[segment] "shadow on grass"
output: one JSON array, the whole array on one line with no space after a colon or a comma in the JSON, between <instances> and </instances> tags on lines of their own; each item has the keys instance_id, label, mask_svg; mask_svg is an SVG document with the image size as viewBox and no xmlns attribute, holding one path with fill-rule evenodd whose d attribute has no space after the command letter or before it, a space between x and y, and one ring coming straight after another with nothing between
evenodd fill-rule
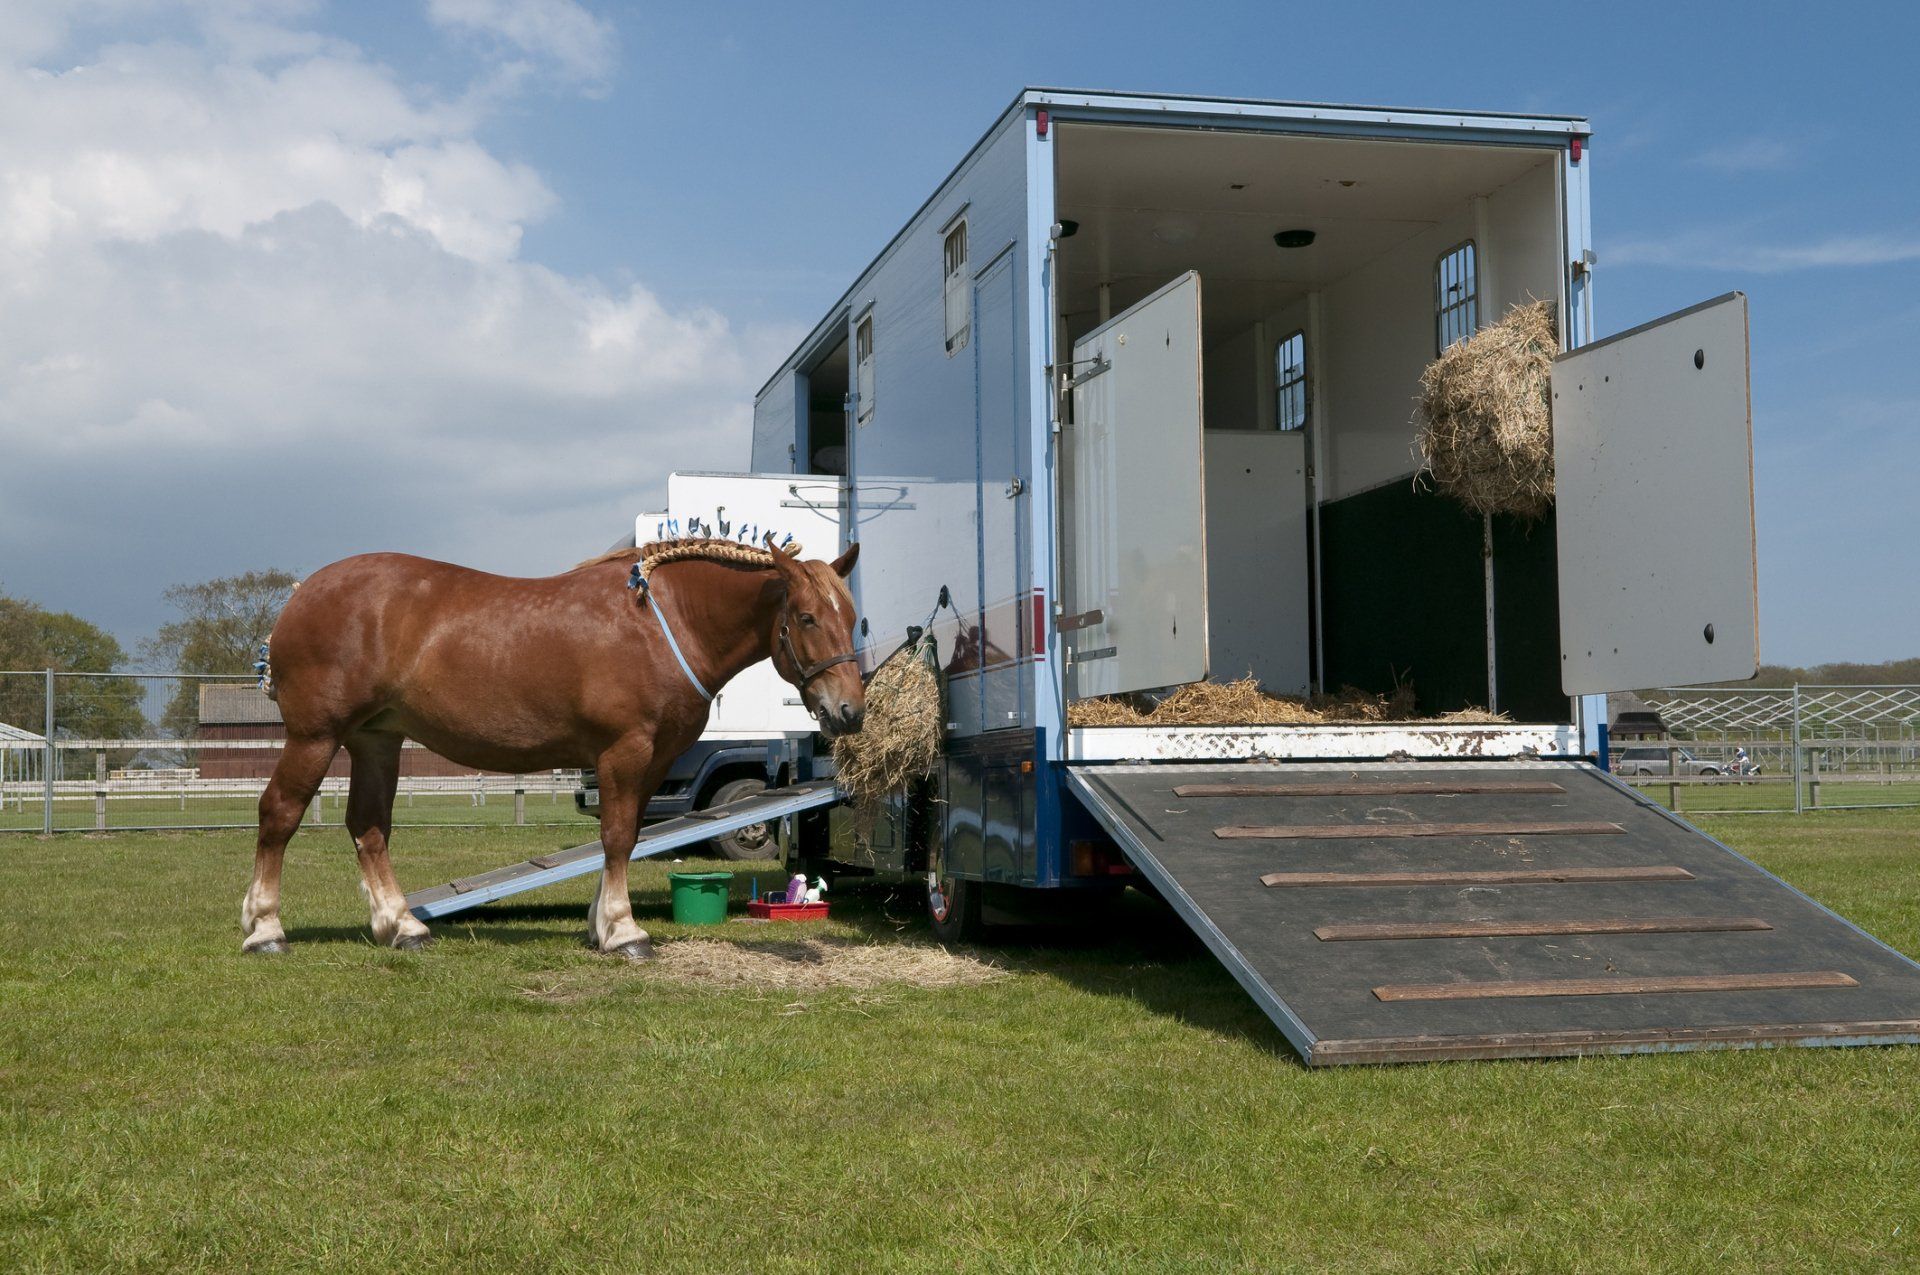
<instances>
[{"instance_id":1,"label":"shadow on grass","mask_svg":"<svg viewBox=\"0 0 1920 1275\"><path fill-rule=\"evenodd\" d=\"M1048 976L1095 995L1120 997L1202 1030L1246 1040L1265 1053L1298 1065L1298 1057L1288 1042L1169 907L1131 889L1112 905L1060 923L994 926L972 952L1014 972ZM869 940L903 939L936 943L926 919L924 899L915 888L847 890L835 903L835 919L862 931Z\"/></svg>"},{"instance_id":2,"label":"shadow on grass","mask_svg":"<svg viewBox=\"0 0 1920 1275\"><path fill-rule=\"evenodd\" d=\"M1044 975L1097 995L1121 997L1199 1029L1245 1040L1268 1054L1297 1064L1298 1057L1282 1035L1170 908L1131 889L1111 907L1062 923L996 926L971 953L1017 973ZM841 931L850 930L857 941L934 944L921 894L914 886L849 886L834 894L832 916ZM514 945L555 941L585 930L585 903L496 903L430 923L437 934L470 934L477 941ZM645 927L671 921L671 898L666 888L646 886L633 890L634 916ZM311 927L290 932L291 941L369 942L365 927ZM810 926L781 926L767 933L801 938ZM743 881L734 890L735 910L747 897Z\"/></svg>"},{"instance_id":3,"label":"shadow on grass","mask_svg":"<svg viewBox=\"0 0 1920 1275\"><path fill-rule=\"evenodd\" d=\"M551 943L557 938L576 938L584 944L584 909L572 909L572 916L579 922L577 934L556 933L555 929L524 926L487 924L473 926L472 937L477 941L512 946L536 943ZM359 946L375 946L370 929L365 926L298 926L287 929L289 944L322 943L342 943ZM435 939L456 935L467 938L467 932L461 923L468 920L486 920L476 914L471 917L452 918L429 925Z\"/></svg>"}]
</instances>

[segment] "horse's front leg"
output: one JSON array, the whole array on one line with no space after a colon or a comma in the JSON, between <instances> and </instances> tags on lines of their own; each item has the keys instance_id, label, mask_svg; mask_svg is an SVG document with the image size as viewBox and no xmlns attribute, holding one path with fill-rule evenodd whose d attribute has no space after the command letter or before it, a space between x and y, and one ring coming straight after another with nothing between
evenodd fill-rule
<instances>
[{"instance_id":1,"label":"horse's front leg","mask_svg":"<svg viewBox=\"0 0 1920 1275\"><path fill-rule=\"evenodd\" d=\"M589 939L600 952L638 962L652 958L652 942L633 917L628 881L628 862L637 838L642 813L658 783L650 743L620 745L602 755L597 770L600 794L600 833L605 859L603 877L588 914Z\"/></svg>"}]
</instances>

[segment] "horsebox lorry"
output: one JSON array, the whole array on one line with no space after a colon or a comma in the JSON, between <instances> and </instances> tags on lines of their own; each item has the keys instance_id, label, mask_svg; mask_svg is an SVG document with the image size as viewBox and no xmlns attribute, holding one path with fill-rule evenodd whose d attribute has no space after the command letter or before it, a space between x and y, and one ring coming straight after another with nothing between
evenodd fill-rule
<instances>
[{"instance_id":1,"label":"horsebox lorry","mask_svg":"<svg viewBox=\"0 0 1920 1275\"><path fill-rule=\"evenodd\" d=\"M675 518L729 522L729 503L825 555L858 540L859 657L869 670L916 634L928 637L945 687L945 740L924 790L854 811L800 754L750 813L797 818L785 852L808 872L926 881L935 932L966 939L997 915L1135 884L1167 900L1310 1064L1750 1046L1920 1041L1920 967L1613 779L1606 771L1605 692L1752 677L1758 665L1746 299L1737 292L1601 340L1594 329L1589 126L1579 117L1362 108L1030 89L1019 95L767 381L755 399L750 476L674 475L668 501ZM1418 480L1413 404L1423 369L1451 343L1531 300L1550 304L1561 347L1551 375L1556 503L1540 521L1472 514ZM1413 692L1414 720L1338 724L1080 724L1080 705L1250 674L1277 694Z\"/></svg>"}]
</instances>

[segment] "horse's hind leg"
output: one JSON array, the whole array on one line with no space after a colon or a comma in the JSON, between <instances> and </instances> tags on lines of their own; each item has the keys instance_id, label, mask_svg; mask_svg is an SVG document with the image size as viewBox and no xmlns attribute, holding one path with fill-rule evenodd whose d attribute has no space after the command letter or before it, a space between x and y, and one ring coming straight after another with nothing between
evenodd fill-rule
<instances>
[{"instance_id":1,"label":"horse's hind leg","mask_svg":"<svg viewBox=\"0 0 1920 1275\"><path fill-rule=\"evenodd\" d=\"M398 734L361 731L350 736L346 742L352 766L345 825L354 843L363 875L363 888L370 905L371 927L377 943L410 951L423 947L430 938L427 926L407 910L404 893L399 886L391 865L389 843L403 737Z\"/></svg>"},{"instance_id":2,"label":"horse's hind leg","mask_svg":"<svg viewBox=\"0 0 1920 1275\"><path fill-rule=\"evenodd\" d=\"M340 744L331 737L290 738L259 801L254 877L242 902L243 951L267 953L285 950L286 939L279 915L281 870L285 850L319 788Z\"/></svg>"}]
</instances>

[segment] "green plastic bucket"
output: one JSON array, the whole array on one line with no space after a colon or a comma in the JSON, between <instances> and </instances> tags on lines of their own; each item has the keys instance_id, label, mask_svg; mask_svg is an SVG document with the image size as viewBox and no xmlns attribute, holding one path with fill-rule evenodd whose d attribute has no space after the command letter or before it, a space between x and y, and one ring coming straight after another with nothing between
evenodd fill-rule
<instances>
[{"instance_id":1,"label":"green plastic bucket","mask_svg":"<svg viewBox=\"0 0 1920 1275\"><path fill-rule=\"evenodd\" d=\"M726 871L708 872L677 872L669 874L673 921L678 924L689 925L719 924L726 920L731 883L734 873Z\"/></svg>"}]
</instances>

